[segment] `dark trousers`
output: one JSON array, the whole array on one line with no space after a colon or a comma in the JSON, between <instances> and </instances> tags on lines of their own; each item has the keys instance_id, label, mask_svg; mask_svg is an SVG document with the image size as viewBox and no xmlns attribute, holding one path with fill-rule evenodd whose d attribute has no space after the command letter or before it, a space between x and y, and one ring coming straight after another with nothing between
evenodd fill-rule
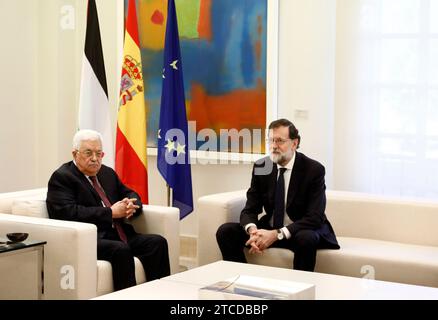
<instances>
[{"instance_id":1,"label":"dark trousers","mask_svg":"<svg viewBox=\"0 0 438 320\"><path fill-rule=\"evenodd\" d=\"M320 237L318 233L312 230L303 230L298 232L291 238L274 242L271 246L272 247L286 248L294 252L293 268L297 270L314 271L316 260L316 255L320 242ZM249 237L239 223L226 223L220 226L216 234L216 238L224 260L245 263L247 262L245 257L244 250L245 244Z\"/></svg>"},{"instance_id":2,"label":"dark trousers","mask_svg":"<svg viewBox=\"0 0 438 320\"><path fill-rule=\"evenodd\" d=\"M118 235L115 233L107 237L110 239L97 239L97 258L100 260L105 260L110 262L112 266L114 289L115 291L136 285L134 260L134 256L138 257L144 267L147 281L152 281L170 275L170 265L169 261L167 240L160 235L146 234L148 235L133 233L128 235L128 244L119 240Z\"/></svg>"}]
</instances>

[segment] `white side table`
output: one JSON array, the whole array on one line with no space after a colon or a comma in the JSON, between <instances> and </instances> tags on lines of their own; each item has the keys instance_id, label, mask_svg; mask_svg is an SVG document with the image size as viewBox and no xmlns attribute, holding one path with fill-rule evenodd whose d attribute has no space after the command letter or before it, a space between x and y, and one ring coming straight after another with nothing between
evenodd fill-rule
<instances>
[{"instance_id":1,"label":"white side table","mask_svg":"<svg viewBox=\"0 0 438 320\"><path fill-rule=\"evenodd\" d=\"M0 299L42 299L44 292L44 246L47 241L29 240L21 242L12 243L4 239L0 238ZM28 289L33 287L33 291Z\"/></svg>"}]
</instances>

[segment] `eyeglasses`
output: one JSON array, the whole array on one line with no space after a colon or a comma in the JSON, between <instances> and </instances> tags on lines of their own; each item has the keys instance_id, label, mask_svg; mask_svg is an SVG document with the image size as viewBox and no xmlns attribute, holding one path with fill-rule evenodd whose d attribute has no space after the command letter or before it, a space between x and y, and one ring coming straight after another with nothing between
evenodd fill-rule
<instances>
[{"instance_id":1,"label":"eyeglasses","mask_svg":"<svg viewBox=\"0 0 438 320\"><path fill-rule=\"evenodd\" d=\"M269 145L273 145L275 143L277 145L282 145L286 143L288 141L293 139L287 139L277 138L275 139L271 138L267 138L266 141Z\"/></svg>"},{"instance_id":2,"label":"eyeglasses","mask_svg":"<svg viewBox=\"0 0 438 320\"><path fill-rule=\"evenodd\" d=\"M102 158L104 156L104 152L102 151L93 151L89 150L81 151L77 150L77 152L83 154L85 157L90 158L94 155L97 157L95 158Z\"/></svg>"}]
</instances>

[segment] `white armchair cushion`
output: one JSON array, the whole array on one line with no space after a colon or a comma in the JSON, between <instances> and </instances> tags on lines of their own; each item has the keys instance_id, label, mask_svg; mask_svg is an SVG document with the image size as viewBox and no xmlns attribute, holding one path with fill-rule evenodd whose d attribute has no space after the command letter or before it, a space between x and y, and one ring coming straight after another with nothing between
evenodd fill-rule
<instances>
[{"instance_id":1,"label":"white armchair cushion","mask_svg":"<svg viewBox=\"0 0 438 320\"><path fill-rule=\"evenodd\" d=\"M110 262L102 260L97 260L97 296L113 292L114 290L113 286L112 273L112 267L110 263Z\"/></svg>"},{"instance_id":2,"label":"white armchair cushion","mask_svg":"<svg viewBox=\"0 0 438 320\"><path fill-rule=\"evenodd\" d=\"M114 291L112 273L112 267L109 261L99 260L97 262L97 296L98 296L110 293ZM140 260L136 257L134 257L135 271L136 283L139 284L146 282L146 278L143 266Z\"/></svg>"},{"instance_id":3,"label":"white armchair cushion","mask_svg":"<svg viewBox=\"0 0 438 320\"><path fill-rule=\"evenodd\" d=\"M319 272L335 274L356 277L371 276L377 280L390 281L418 285L438 287L438 247L434 246L428 246L361 238L347 237L337 237L342 250L335 250L323 249L318 251L317 260L315 271Z\"/></svg>"},{"instance_id":4,"label":"white armchair cushion","mask_svg":"<svg viewBox=\"0 0 438 320\"><path fill-rule=\"evenodd\" d=\"M3 213L12 213L11 210L13 201L18 198L25 198L37 196L41 199L45 199L46 198L47 188L39 188L37 189L32 189L21 191L2 193L0 193L0 212Z\"/></svg>"},{"instance_id":5,"label":"white armchair cushion","mask_svg":"<svg viewBox=\"0 0 438 320\"><path fill-rule=\"evenodd\" d=\"M41 196L35 196L33 197L25 198L21 198L13 200L11 208L12 214L42 218L49 218L46 206L46 202L45 199L41 199Z\"/></svg>"},{"instance_id":6,"label":"white armchair cushion","mask_svg":"<svg viewBox=\"0 0 438 320\"><path fill-rule=\"evenodd\" d=\"M246 258L249 263L270 266L275 267L288 268L292 268L293 264L293 260L294 254L291 250L287 250L280 248L269 248L269 250L265 250L262 254L249 254L248 249L245 248L244 250Z\"/></svg>"},{"instance_id":7,"label":"white armchair cushion","mask_svg":"<svg viewBox=\"0 0 438 320\"><path fill-rule=\"evenodd\" d=\"M135 271L136 283L139 284L146 282L146 278L145 271L141 262L137 257L134 257Z\"/></svg>"}]
</instances>

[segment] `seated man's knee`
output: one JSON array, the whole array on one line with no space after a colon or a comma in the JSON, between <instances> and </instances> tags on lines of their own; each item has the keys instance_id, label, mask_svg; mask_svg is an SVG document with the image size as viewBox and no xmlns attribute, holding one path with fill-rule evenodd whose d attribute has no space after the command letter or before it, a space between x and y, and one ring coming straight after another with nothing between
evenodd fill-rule
<instances>
[{"instance_id":1,"label":"seated man's knee","mask_svg":"<svg viewBox=\"0 0 438 320\"><path fill-rule=\"evenodd\" d=\"M318 233L312 230L302 230L297 233L295 237L295 242L298 247L304 248L308 247L310 248L314 248L318 246L319 241L319 237Z\"/></svg>"},{"instance_id":2,"label":"seated man's knee","mask_svg":"<svg viewBox=\"0 0 438 320\"><path fill-rule=\"evenodd\" d=\"M223 240L229 239L230 236L234 231L236 223L223 223L218 229L216 233L216 238L218 242L222 241Z\"/></svg>"},{"instance_id":3,"label":"seated man's knee","mask_svg":"<svg viewBox=\"0 0 438 320\"><path fill-rule=\"evenodd\" d=\"M166 238L160 235L155 235L154 238L155 245L163 249L167 249L168 247L168 243Z\"/></svg>"},{"instance_id":4,"label":"seated man's knee","mask_svg":"<svg viewBox=\"0 0 438 320\"><path fill-rule=\"evenodd\" d=\"M120 241L120 242L117 243L114 252L114 256L120 258L126 257L127 258L133 258L133 256L130 248L128 244L125 243Z\"/></svg>"}]
</instances>

